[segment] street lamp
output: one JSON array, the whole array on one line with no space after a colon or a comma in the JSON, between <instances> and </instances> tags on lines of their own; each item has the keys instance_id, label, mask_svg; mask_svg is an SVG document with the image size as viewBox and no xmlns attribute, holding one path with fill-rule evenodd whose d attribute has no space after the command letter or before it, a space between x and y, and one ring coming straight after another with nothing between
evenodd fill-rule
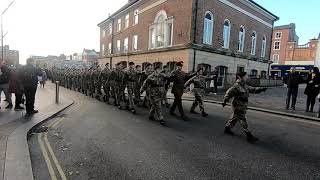
<instances>
[{"instance_id":1,"label":"street lamp","mask_svg":"<svg viewBox=\"0 0 320 180\"><path fill-rule=\"evenodd\" d=\"M5 13L10 7L14 2L16 0L13 0L3 12L2 12L0 16L1 16L1 45L2 49L1 54L1 61L4 61L4 44L3 40L5 35L3 33L3 16Z\"/></svg>"}]
</instances>

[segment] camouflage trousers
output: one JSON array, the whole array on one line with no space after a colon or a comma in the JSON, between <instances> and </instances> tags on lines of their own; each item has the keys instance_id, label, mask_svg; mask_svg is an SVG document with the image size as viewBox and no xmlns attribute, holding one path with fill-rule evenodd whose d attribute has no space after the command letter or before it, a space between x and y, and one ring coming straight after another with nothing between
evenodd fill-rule
<instances>
[{"instance_id":1,"label":"camouflage trousers","mask_svg":"<svg viewBox=\"0 0 320 180\"><path fill-rule=\"evenodd\" d=\"M192 105L191 110L195 110L195 109L199 104L200 111L203 112L204 112L204 105L202 95L204 92L204 90L199 88L195 88L192 90L194 95L195 99Z\"/></svg>"},{"instance_id":2,"label":"camouflage trousers","mask_svg":"<svg viewBox=\"0 0 320 180\"><path fill-rule=\"evenodd\" d=\"M110 91L111 89L109 84L108 83L104 83L103 86L103 90L105 94L106 100L107 101L109 101L111 92Z\"/></svg>"},{"instance_id":3,"label":"camouflage trousers","mask_svg":"<svg viewBox=\"0 0 320 180\"><path fill-rule=\"evenodd\" d=\"M149 114L149 117L153 117L157 120L160 121L164 119L162 112L161 105L161 103L162 99L157 97L151 96L150 97L150 102L151 106Z\"/></svg>"},{"instance_id":4,"label":"camouflage trousers","mask_svg":"<svg viewBox=\"0 0 320 180\"><path fill-rule=\"evenodd\" d=\"M232 106L233 110L232 116L231 117L227 123L226 126L232 128L233 128L239 120L240 124L240 125L243 131L245 132L249 132L248 127L248 125L246 115L247 107L242 106L240 107L236 107Z\"/></svg>"},{"instance_id":5,"label":"camouflage trousers","mask_svg":"<svg viewBox=\"0 0 320 180\"><path fill-rule=\"evenodd\" d=\"M135 109L135 104L134 100L135 96L134 93L135 93L135 89L133 88L135 88L134 83L130 82L128 82L127 86L128 100L128 104L129 110Z\"/></svg>"}]
</instances>

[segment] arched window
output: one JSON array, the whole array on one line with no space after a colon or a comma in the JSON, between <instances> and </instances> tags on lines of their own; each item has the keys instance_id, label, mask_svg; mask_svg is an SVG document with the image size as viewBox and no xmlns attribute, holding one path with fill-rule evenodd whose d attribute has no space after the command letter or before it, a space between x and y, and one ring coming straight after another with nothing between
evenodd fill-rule
<instances>
[{"instance_id":1,"label":"arched window","mask_svg":"<svg viewBox=\"0 0 320 180\"><path fill-rule=\"evenodd\" d=\"M245 35L245 28L242 26L240 26L239 35L238 50L239 52L243 52L244 50Z\"/></svg>"},{"instance_id":2,"label":"arched window","mask_svg":"<svg viewBox=\"0 0 320 180\"><path fill-rule=\"evenodd\" d=\"M230 31L231 27L230 27L231 25L229 20L225 20L224 22L223 35L223 48L229 49L230 35Z\"/></svg>"},{"instance_id":3,"label":"arched window","mask_svg":"<svg viewBox=\"0 0 320 180\"><path fill-rule=\"evenodd\" d=\"M173 23L173 18L168 18L166 12L163 10L159 12L155 18L154 22L149 28L149 48L154 49L152 48L157 48L171 46L172 44Z\"/></svg>"},{"instance_id":4,"label":"arched window","mask_svg":"<svg viewBox=\"0 0 320 180\"><path fill-rule=\"evenodd\" d=\"M261 57L264 58L266 54L266 36L263 36L262 42L261 53Z\"/></svg>"},{"instance_id":5,"label":"arched window","mask_svg":"<svg viewBox=\"0 0 320 180\"><path fill-rule=\"evenodd\" d=\"M255 55L256 53L256 40L257 36L256 38L256 34L255 30L252 34L251 45L251 55Z\"/></svg>"},{"instance_id":6,"label":"arched window","mask_svg":"<svg viewBox=\"0 0 320 180\"><path fill-rule=\"evenodd\" d=\"M213 14L209 11L207 11L205 15L204 24L203 42L205 44L207 44L212 45L213 29Z\"/></svg>"}]
</instances>

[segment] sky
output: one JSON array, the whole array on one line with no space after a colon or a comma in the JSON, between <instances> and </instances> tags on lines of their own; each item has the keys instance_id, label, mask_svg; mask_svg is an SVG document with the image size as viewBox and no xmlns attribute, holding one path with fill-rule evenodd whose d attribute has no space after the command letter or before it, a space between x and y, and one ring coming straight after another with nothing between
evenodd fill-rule
<instances>
[{"instance_id":1,"label":"sky","mask_svg":"<svg viewBox=\"0 0 320 180\"><path fill-rule=\"evenodd\" d=\"M32 55L41 55L45 56L49 55L72 54L76 52L82 52L83 48L94 49L99 50L99 29L96 25L101 22L127 2L127 0L33 0L16 0L3 17L4 32L8 32L4 40L6 44L10 45L10 49L20 50L20 63L25 63L26 58ZM296 23L296 29L297 33L300 38L300 44L305 44L310 39L318 36L320 32L320 22L316 17L320 18L320 0L254 0L258 3L281 18L275 25L280 25L292 23ZM0 0L0 12L2 12L12 0Z\"/></svg>"}]
</instances>

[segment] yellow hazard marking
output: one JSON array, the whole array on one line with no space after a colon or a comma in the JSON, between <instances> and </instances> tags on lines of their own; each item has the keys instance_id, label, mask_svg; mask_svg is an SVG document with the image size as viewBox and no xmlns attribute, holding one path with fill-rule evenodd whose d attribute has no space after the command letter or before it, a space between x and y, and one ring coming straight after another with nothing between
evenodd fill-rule
<instances>
[{"instance_id":1,"label":"yellow hazard marking","mask_svg":"<svg viewBox=\"0 0 320 180\"><path fill-rule=\"evenodd\" d=\"M51 180L57 180L57 178L54 170L52 164L48 155L48 153L42 140L41 141L42 133L41 133L39 134L38 135L38 142L44 158L47 165L48 170L51 177Z\"/></svg>"}]
</instances>

